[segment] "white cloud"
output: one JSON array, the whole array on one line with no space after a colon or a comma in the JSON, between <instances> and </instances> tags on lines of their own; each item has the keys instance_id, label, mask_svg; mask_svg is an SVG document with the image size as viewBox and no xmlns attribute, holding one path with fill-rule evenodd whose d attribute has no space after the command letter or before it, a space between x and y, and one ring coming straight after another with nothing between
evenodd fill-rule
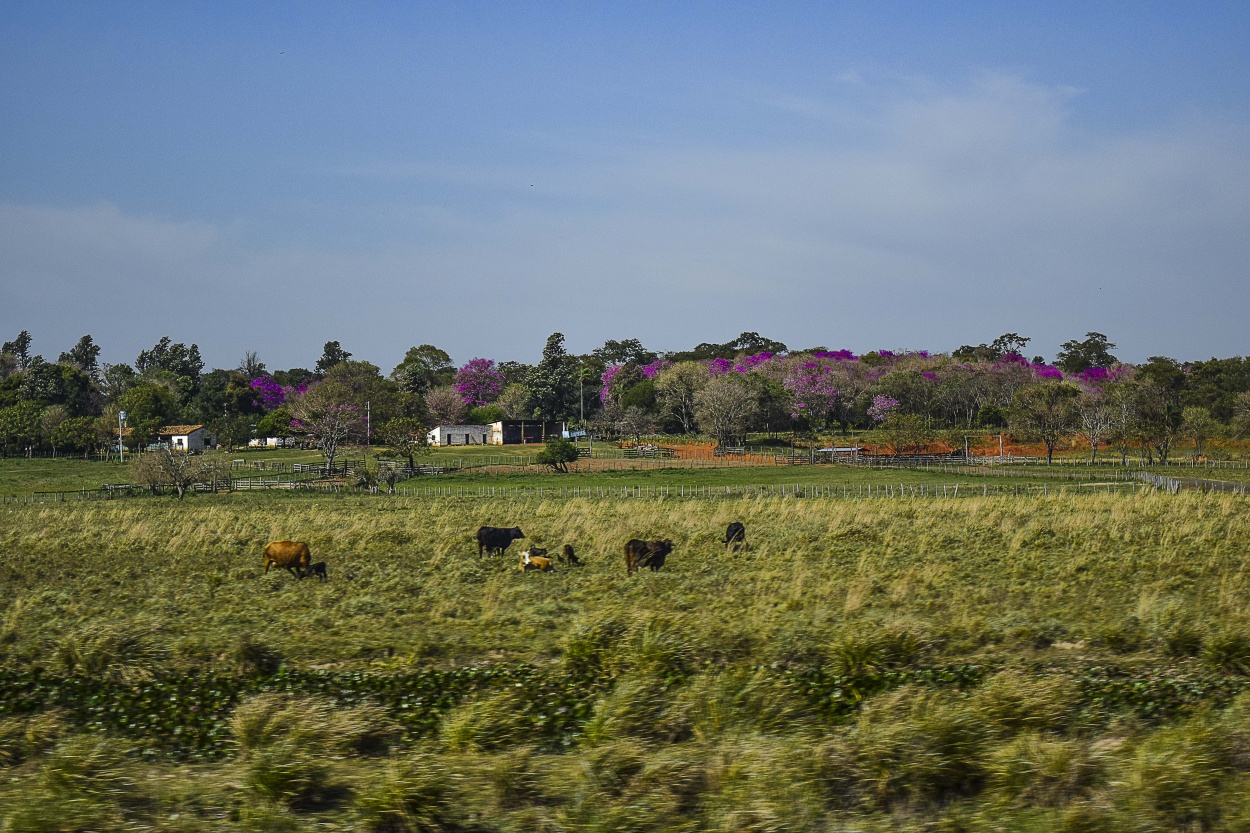
<instances>
[{"instance_id":1,"label":"white cloud","mask_svg":"<svg viewBox=\"0 0 1250 833\"><path fill-rule=\"evenodd\" d=\"M802 137L761 150L729 140L697 149L580 152L559 163L466 167L399 160L340 167L336 174L414 184L407 199L356 200L352 219L377 231L364 243L281 230L299 245L263 246L267 228L242 215L247 243L230 227L135 216L108 204L72 210L16 205L0 206L0 325L68 345L84 331L128 357L164 334L201 344L212 362L231 365L246 348L257 348L276 365L313 362L326 339L339 339L356 354L389 367L409 344L431 341L466 359L472 355L534 359L548 332L565 331L573 349L589 349L606 338L639 337L658 348L676 348L753 329L796 345L949 347L1012 330L1032 335L1043 353L1090 328L1106 332L1136 359L1160 351L1184 357L1243 352L1250 201L1250 154L1245 125L1184 124L1136 135L1098 135L1074 122L1075 90L1031 84L1010 75L985 74L960 90L914 80L876 85L857 77L853 100L778 95L759 102L759 118L803 118ZM333 228L336 206L311 207Z\"/></svg>"}]
</instances>

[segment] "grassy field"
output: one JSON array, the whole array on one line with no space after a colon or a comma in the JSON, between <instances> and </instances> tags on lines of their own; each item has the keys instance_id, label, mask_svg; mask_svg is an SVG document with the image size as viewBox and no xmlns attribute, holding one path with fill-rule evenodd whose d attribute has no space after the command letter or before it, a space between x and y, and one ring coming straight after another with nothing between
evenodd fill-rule
<instances>
[{"instance_id":1,"label":"grassy field","mask_svg":"<svg viewBox=\"0 0 1250 833\"><path fill-rule=\"evenodd\" d=\"M558 474L543 466L472 466L473 460L521 459L521 452L462 454L462 449L446 449L426 459L435 466L442 460L467 467L450 474L412 478L402 484L413 489L441 485L455 488L564 486L585 488L635 486L654 487L768 485L784 484L833 487L867 485L949 486L987 482L998 485L1063 484L1077 479L1105 481L1125 474L1108 469L1022 467L1009 474L998 472L992 478L973 470L949 467L945 470L876 469L843 465L746 465L724 460L638 460L598 459L574 464L570 474ZM85 462L79 459L31 459L12 458L0 460L0 497L28 496L37 492L95 491L104 483L130 483L131 471L116 462ZM316 462L322 458L314 453L295 449L225 456L251 463L279 463ZM233 477L274 478L270 470L246 467L233 469ZM353 460L361 459L362 453L344 455Z\"/></svg>"},{"instance_id":2,"label":"grassy field","mask_svg":"<svg viewBox=\"0 0 1250 833\"><path fill-rule=\"evenodd\" d=\"M230 495L3 508L0 555L0 830L820 830L1245 830L1250 819L1250 636L1249 515L1244 499L1196 494L860 500L741 498L711 500L453 499ZM523 526L529 544L573 544L585 566L549 574L519 572L514 556L479 559L471 535L479 524ZM327 583L260 572L263 543L282 537L305 540L330 569ZM620 546L630 537L669 537L677 545L663 571L626 577ZM730 520L746 522L752 550L729 555L717 540Z\"/></svg>"}]
</instances>

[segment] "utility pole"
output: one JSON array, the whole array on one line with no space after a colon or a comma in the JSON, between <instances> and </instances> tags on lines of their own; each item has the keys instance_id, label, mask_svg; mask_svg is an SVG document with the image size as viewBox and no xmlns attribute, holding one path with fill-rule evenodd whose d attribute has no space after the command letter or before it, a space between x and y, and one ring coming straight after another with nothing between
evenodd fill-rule
<instances>
[{"instance_id":1,"label":"utility pole","mask_svg":"<svg viewBox=\"0 0 1250 833\"><path fill-rule=\"evenodd\" d=\"M371 436L371 401L366 401L366 439L365 462L367 464L369 453Z\"/></svg>"},{"instance_id":2,"label":"utility pole","mask_svg":"<svg viewBox=\"0 0 1250 833\"><path fill-rule=\"evenodd\" d=\"M123 410L119 412L119 458L122 463L124 463L124 424L127 418L127 412Z\"/></svg>"}]
</instances>

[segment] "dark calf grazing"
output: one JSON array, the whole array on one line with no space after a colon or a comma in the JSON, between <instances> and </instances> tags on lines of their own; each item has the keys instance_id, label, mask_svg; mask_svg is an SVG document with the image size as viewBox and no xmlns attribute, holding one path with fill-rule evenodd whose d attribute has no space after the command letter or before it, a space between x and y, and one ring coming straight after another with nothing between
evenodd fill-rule
<instances>
[{"instance_id":1,"label":"dark calf grazing","mask_svg":"<svg viewBox=\"0 0 1250 833\"><path fill-rule=\"evenodd\" d=\"M575 554L573 547L569 544L565 544L558 559L569 566L574 567L582 565L580 561Z\"/></svg>"},{"instance_id":2,"label":"dark calf grazing","mask_svg":"<svg viewBox=\"0 0 1250 833\"><path fill-rule=\"evenodd\" d=\"M625 546L625 552L628 574L632 575L637 570L645 567L653 571L657 571L664 566L667 556L673 550L673 542L669 540L661 540L645 541L637 539L631 539Z\"/></svg>"},{"instance_id":3,"label":"dark calf grazing","mask_svg":"<svg viewBox=\"0 0 1250 833\"><path fill-rule=\"evenodd\" d=\"M739 522L733 522L728 525L725 537L725 542L727 550L731 551L747 548L745 533L745 526Z\"/></svg>"},{"instance_id":4,"label":"dark calf grazing","mask_svg":"<svg viewBox=\"0 0 1250 833\"><path fill-rule=\"evenodd\" d=\"M267 573L272 566L288 570L298 578L301 571L308 567L310 560L310 551L307 543L288 541L275 541L267 544L263 550L264 560L264 572Z\"/></svg>"},{"instance_id":5,"label":"dark calf grazing","mask_svg":"<svg viewBox=\"0 0 1250 833\"><path fill-rule=\"evenodd\" d=\"M525 536L519 527L507 528L499 528L484 526L477 531L477 541L479 548L479 556L486 554L503 554L513 540L525 538Z\"/></svg>"},{"instance_id":6,"label":"dark calf grazing","mask_svg":"<svg viewBox=\"0 0 1250 833\"><path fill-rule=\"evenodd\" d=\"M307 577L314 576L324 581L328 578L327 573L327 565L325 561L312 564L307 568L301 571L299 577L302 579Z\"/></svg>"}]
</instances>

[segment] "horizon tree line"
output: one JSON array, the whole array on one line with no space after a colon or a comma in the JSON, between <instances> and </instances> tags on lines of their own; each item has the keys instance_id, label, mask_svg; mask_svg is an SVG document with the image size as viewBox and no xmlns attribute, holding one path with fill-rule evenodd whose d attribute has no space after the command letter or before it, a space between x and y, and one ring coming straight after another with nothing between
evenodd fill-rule
<instances>
[{"instance_id":1,"label":"horizon tree line","mask_svg":"<svg viewBox=\"0 0 1250 833\"><path fill-rule=\"evenodd\" d=\"M412 462L429 425L520 419L570 420L613 439L662 433L710 436L723 445L739 443L749 433L805 437L877 428L899 451L920 451L946 431L1005 431L1045 445L1049 458L1065 437L1081 437L1094 457L1101 448L1115 449L1124 461L1137 448L1149 461L1169 462L1183 440L1194 457L1209 452L1216 438L1250 436L1250 360L1241 357L1186 363L1158 355L1137 366L1119 361L1107 336L1093 331L1063 344L1053 364L1025 354L1030 339L1013 333L946 353L871 351L862 355L819 347L791 350L785 344L749 331L724 344L702 343L687 351L651 352L638 339L610 340L586 355L569 354L562 333L549 335L539 361L533 365L475 357L458 368L446 352L429 343L413 346L390 372L356 358L338 341L327 341L313 367L270 371L255 351L246 351L235 368L206 370L198 347L163 337L129 364L100 363L100 347L87 334L51 363L35 352L29 331L0 346L0 454L91 453L115 446L119 411L127 411L131 444L151 444L162 425L204 424L230 449L258 436L312 436L332 463L342 445L379 441Z\"/></svg>"}]
</instances>

